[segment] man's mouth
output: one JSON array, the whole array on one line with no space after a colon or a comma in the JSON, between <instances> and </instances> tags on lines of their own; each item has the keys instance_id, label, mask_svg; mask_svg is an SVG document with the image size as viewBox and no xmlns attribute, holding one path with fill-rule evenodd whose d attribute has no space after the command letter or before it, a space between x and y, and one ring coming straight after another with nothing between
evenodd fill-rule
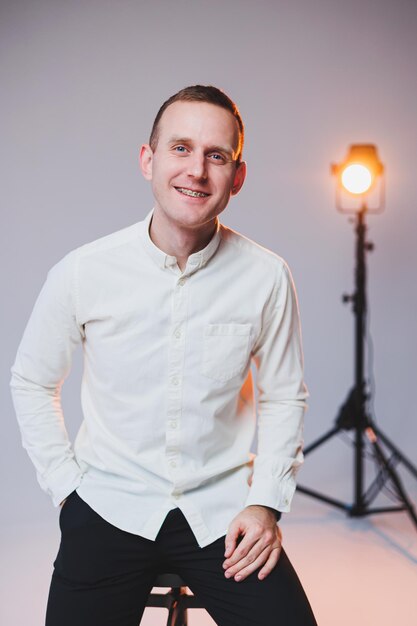
<instances>
[{"instance_id":1,"label":"man's mouth","mask_svg":"<svg viewBox=\"0 0 417 626\"><path fill-rule=\"evenodd\" d=\"M202 198L210 196L208 195L210 194L199 191L192 190L187 188L175 187L176 190L181 193L187 196L194 197L198 197Z\"/></svg>"}]
</instances>

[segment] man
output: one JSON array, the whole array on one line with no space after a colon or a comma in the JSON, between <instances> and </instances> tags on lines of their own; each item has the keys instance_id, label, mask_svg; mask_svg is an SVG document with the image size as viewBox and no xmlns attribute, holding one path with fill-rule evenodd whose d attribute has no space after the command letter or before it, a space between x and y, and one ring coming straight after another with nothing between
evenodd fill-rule
<instances>
[{"instance_id":1,"label":"man","mask_svg":"<svg viewBox=\"0 0 417 626\"><path fill-rule=\"evenodd\" d=\"M294 476L302 460L302 421L306 395L302 371L302 355L296 297L287 265L278 257L219 224L218 217L245 182L246 166L242 159L244 127L236 105L219 89L197 85L184 89L164 103L156 117L149 143L140 150L140 165L145 178L151 182L156 205L144 221L74 250L52 269L32 313L12 371L13 396L24 443L36 467L40 484L61 508L62 539L53 574L47 612L47 626L137 626L157 572L178 572L201 598L219 626L265 625L306 626L316 624L305 594L283 549L277 521L282 511L288 511L295 487ZM60 388L70 369L72 351L81 341L84 353L82 396L84 419L72 450L65 430L60 402ZM254 433L253 390L250 365L252 359L257 366L259 445L252 472L249 452Z\"/></svg>"}]
</instances>

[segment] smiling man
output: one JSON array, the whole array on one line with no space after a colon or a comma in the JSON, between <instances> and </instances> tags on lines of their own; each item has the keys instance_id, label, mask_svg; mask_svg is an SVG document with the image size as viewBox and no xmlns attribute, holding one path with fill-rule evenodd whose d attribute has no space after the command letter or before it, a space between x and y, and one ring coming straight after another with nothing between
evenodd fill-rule
<instances>
[{"instance_id":1,"label":"smiling man","mask_svg":"<svg viewBox=\"0 0 417 626\"><path fill-rule=\"evenodd\" d=\"M140 165L145 178L151 182L155 205L144 221L72 251L50 271L27 326L12 371L12 390L23 441L37 469L39 482L60 509L62 537L51 583L46 626L137 626L157 573L165 571L180 573L219 626L313 626L316 622L301 585L281 545L280 514L288 511L295 487L295 474L302 461L302 423L306 397L297 304L290 272L282 259L219 223L218 217L245 182L246 166L242 159L244 127L236 105L218 88L200 85L185 88L164 103L155 120L149 142L140 149ZM83 423L72 448L65 429L60 400L61 385L70 370L73 350L80 342L84 350L84 374L82 384ZM258 452L252 468L250 451L255 427L251 362L255 363L258 394Z\"/></svg>"}]
</instances>

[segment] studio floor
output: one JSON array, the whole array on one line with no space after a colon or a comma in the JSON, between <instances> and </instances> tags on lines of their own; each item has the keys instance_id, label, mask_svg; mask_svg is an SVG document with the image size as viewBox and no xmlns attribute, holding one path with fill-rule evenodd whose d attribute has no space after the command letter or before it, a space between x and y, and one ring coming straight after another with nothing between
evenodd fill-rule
<instances>
[{"instance_id":1,"label":"studio floor","mask_svg":"<svg viewBox=\"0 0 417 626\"><path fill-rule=\"evenodd\" d=\"M349 519L337 510L296 493L291 514L286 516L282 524L285 546L311 601L319 626L417 626L417 530L412 524L406 513L392 513L357 519ZM51 569L50 562L53 558L58 540L57 527L51 523L4 527L2 531L2 545L0 597L0 623L5 626L43 626L45 602ZM148 608L145 613L140 626L163 626L166 620L167 610ZM210 626L215 623L204 611L195 609L189 612L189 626Z\"/></svg>"}]
</instances>

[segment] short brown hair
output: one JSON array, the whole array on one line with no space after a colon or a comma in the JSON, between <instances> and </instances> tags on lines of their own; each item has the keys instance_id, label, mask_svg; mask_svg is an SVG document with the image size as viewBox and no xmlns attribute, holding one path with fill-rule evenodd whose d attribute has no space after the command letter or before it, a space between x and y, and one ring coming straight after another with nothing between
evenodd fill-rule
<instances>
[{"instance_id":1,"label":"short brown hair","mask_svg":"<svg viewBox=\"0 0 417 626\"><path fill-rule=\"evenodd\" d=\"M205 102L216 105L231 112L237 121L239 134L239 141L238 152L236 161L238 165L242 158L244 139L244 125L240 113L236 104L221 90L211 85L195 85L184 88L165 101L159 110L154 121L150 135L149 144L152 150L155 150L158 142L159 126L160 121L165 110L172 104L177 101L198 102Z\"/></svg>"}]
</instances>

